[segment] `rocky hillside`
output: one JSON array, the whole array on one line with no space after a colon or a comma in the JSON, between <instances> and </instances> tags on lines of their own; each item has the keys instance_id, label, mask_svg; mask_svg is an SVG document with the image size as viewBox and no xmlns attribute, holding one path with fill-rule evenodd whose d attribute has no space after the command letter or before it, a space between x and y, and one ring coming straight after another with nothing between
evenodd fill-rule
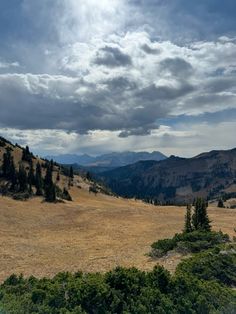
<instances>
[{"instance_id":1,"label":"rocky hillside","mask_svg":"<svg viewBox=\"0 0 236 314\"><path fill-rule=\"evenodd\" d=\"M157 202L186 202L198 196L212 198L217 197L222 194L236 192L236 149L225 151L213 151L201 154L193 158L181 158L173 156L165 160L159 162L153 161L144 161L103 173L101 176L113 191L120 195L128 197L135 197L145 199L151 199Z\"/></svg>"}]
</instances>

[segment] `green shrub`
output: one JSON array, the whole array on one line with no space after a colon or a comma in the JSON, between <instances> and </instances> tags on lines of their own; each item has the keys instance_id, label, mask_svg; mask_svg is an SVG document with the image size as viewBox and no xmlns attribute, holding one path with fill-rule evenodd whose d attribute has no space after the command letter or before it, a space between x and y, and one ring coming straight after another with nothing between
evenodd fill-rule
<instances>
[{"instance_id":1,"label":"green shrub","mask_svg":"<svg viewBox=\"0 0 236 314\"><path fill-rule=\"evenodd\" d=\"M192 231L194 232L187 233L177 234L171 239L167 239L159 240L151 245L152 249L150 255L154 257L159 257L163 256L168 253L168 251L175 249L180 252L185 253L194 253L199 252L206 249L214 247L216 245L230 241L228 235L221 232L208 231Z\"/></svg>"},{"instance_id":2,"label":"green shrub","mask_svg":"<svg viewBox=\"0 0 236 314\"><path fill-rule=\"evenodd\" d=\"M209 280L213 280L223 284L231 286L236 285L236 253L234 249L229 249L223 250L219 248L214 249L206 252L200 253L180 263L177 268L177 273L183 273L181 274L187 273L192 275L200 279Z\"/></svg>"}]
</instances>

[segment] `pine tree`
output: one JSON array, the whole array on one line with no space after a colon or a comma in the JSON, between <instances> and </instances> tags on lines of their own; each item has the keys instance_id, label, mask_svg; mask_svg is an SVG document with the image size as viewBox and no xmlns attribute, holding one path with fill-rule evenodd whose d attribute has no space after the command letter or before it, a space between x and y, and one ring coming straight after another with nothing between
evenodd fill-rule
<instances>
[{"instance_id":1,"label":"pine tree","mask_svg":"<svg viewBox=\"0 0 236 314\"><path fill-rule=\"evenodd\" d=\"M11 166L11 152L9 148L5 150L7 151L3 154L3 158L2 171L3 177L8 178L9 178Z\"/></svg>"},{"instance_id":2,"label":"pine tree","mask_svg":"<svg viewBox=\"0 0 236 314\"><path fill-rule=\"evenodd\" d=\"M11 185L10 189L13 191L15 190L17 183L17 176L15 167L14 162L13 156L11 154L11 149L9 148L7 148L5 153L3 155L2 174L6 179L10 180L11 184Z\"/></svg>"},{"instance_id":3,"label":"pine tree","mask_svg":"<svg viewBox=\"0 0 236 314\"><path fill-rule=\"evenodd\" d=\"M72 180L74 177L73 167L71 166L70 165L70 169L69 176Z\"/></svg>"},{"instance_id":4,"label":"pine tree","mask_svg":"<svg viewBox=\"0 0 236 314\"><path fill-rule=\"evenodd\" d=\"M64 188L63 191L62 198L69 201L73 201L72 200L71 196L66 188Z\"/></svg>"},{"instance_id":5,"label":"pine tree","mask_svg":"<svg viewBox=\"0 0 236 314\"><path fill-rule=\"evenodd\" d=\"M188 205L187 208L185 218L185 222L184 231L185 233L189 233L192 232L191 214L191 205Z\"/></svg>"},{"instance_id":6,"label":"pine tree","mask_svg":"<svg viewBox=\"0 0 236 314\"><path fill-rule=\"evenodd\" d=\"M222 199L219 199L218 204L219 209L220 208L224 208L224 203Z\"/></svg>"},{"instance_id":7,"label":"pine tree","mask_svg":"<svg viewBox=\"0 0 236 314\"><path fill-rule=\"evenodd\" d=\"M48 202L54 202L56 199L56 190L55 186L53 182L52 176L53 172L53 162L51 161L47 166L45 178L44 183L45 196L45 200Z\"/></svg>"},{"instance_id":8,"label":"pine tree","mask_svg":"<svg viewBox=\"0 0 236 314\"><path fill-rule=\"evenodd\" d=\"M200 215L200 226L201 226L200 228L205 231L209 231L211 230L210 221L207 213L207 209L208 203L204 200L203 199L202 204Z\"/></svg>"},{"instance_id":9,"label":"pine tree","mask_svg":"<svg viewBox=\"0 0 236 314\"><path fill-rule=\"evenodd\" d=\"M40 196L43 195L43 187L42 172L40 163L38 162L36 166L35 183L36 191L36 195Z\"/></svg>"},{"instance_id":10,"label":"pine tree","mask_svg":"<svg viewBox=\"0 0 236 314\"><path fill-rule=\"evenodd\" d=\"M195 230L200 230L209 231L211 230L210 221L207 212L207 204L205 200L201 198L197 198L199 199L196 199L195 204L194 213L192 217L192 223Z\"/></svg>"},{"instance_id":11,"label":"pine tree","mask_svg":"<svg viewBox=\"0 0 236 314\"><path fill-rule=\"evenodd\" d=\"M72 185L73 185L73 179L74 177L73 168L71 165L69 172L69 185L68 183L69 187Z\"/></svg>"},{"instance_id":12,"label":"pine tree","mask_svg":"<svg viewBox=\"0 0 236 314\"><path fill-rule=\"evenodd\" d=\"M32 194L33 190L32 192L32 187L35 183L35 178L33 164L32 159L30 162L30 167L28 175L29 192L30 193Z\"/></svg>"},{"instance_id":13,"label":"pine tree","mask_svg":"<svg viewBox=\"0 0 236 314\"><path fill-rule=\"evenodd\" d=\"M11 156L10 166L9 175L11 182L11 190L14 191L15 191L17 184L17 173L15 168L14 161L13 157Z\"/></svg>"},{"instance_id":14,"label":"pine tree","mask_svg":"<svg viewBox=\"0 0 236 314\"><path fill-rule=\"evenodd\" d=\"M25 147L27 148L23 148L22 155L22 161L24 161L31 162L32 158L32 153L30 151L28 146Z\"/></svg>"},{"instance_id":15,"label":"pine tree","mask_svg":"<svg viewBox=\"0 0 236 314\"><path fill-rule=\"evenodd\" d=\"M28 186L27 174L23 165L20 165L19 170L18 177L19 187L19 191L21 192L25 192L27 190Z\"/></svg>"}]
</instances>

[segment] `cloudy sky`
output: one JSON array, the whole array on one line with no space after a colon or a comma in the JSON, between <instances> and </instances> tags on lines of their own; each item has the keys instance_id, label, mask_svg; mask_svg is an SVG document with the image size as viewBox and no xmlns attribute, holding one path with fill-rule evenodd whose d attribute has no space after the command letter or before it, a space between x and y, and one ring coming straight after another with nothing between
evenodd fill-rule
<instances>
[{"instance_id":1,"label":"cloudy sky","mask_svg":"<svg viewBox=\"0 0 236 314\"><path fill-rule=\"evenodd\" d=\"M84 153L97 154L105 152L131 150L159 150L168 155L192 156L203 151L232 148L236 146L236 1L232 0L98 0L0 0L0 135L23 145L28 144L34 152L42 155L66 153Z\"/></svg>"}]
</instances>

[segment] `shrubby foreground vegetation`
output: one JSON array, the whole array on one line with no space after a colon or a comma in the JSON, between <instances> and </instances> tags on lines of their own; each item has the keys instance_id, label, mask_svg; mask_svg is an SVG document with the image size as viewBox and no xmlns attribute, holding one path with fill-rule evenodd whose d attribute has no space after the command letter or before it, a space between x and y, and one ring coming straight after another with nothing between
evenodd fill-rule
<instances>
[{"instance_id":1,"label":"shrubby foreground vegetation","mask_svg":"<svg viewBox=\"0 0 236 314\"><path fill-rule=\"evenodd\" d=\"M198 200L193 211L188 208L186 216L184 232L173 238L182 239L176 243L184 242L193 244L199 242L197 251L194 249L191 257L182 261L177 267L176 272L172 275L162 267L156 266L152 271L147 272L132 268L127 269L119 267L105 274L101 273L89 274L78 272L74 274L68 273L59 273L53 278L46 278L38 279L34 277L26 278L14 275L10 276L0 287L0 313L7 314L18 314L39 313L44 314L95 313L141 313L180 314L184 313L211 314L234 314L236 307L236 291L232 288L236 286L236 244L230 241L227 235L211 231L206 209L206 203L202 200ZM166 252L170 250L165 248Z\"/></svg>"},{"instance_id":2,"label":"shrubby foreground vegetation","mask_svg":"<svg viewBox=\"0 0 236 314\"><path fill-rule=\"evenodd\" d=\"M31 277L27 279L13 275L4 282L0 289L0 305L1 313L12 313L16 314L39 313L45 314L54 313L62 314L77 313L159 313L163 314L184 313L223 313L228 314L235 313L236 303L236 292L229 287L236 283L235 268L236 254L228 251L223 256L219 250L215 250L202 255L197 255L181 263L178 267L175 275L171 276L169 272L161 267L156 267L150 272L144 272L133 268L129 269L119 268L105 274L60 273L51 279L38 279Z\"/></svg>"}]
</instances>

